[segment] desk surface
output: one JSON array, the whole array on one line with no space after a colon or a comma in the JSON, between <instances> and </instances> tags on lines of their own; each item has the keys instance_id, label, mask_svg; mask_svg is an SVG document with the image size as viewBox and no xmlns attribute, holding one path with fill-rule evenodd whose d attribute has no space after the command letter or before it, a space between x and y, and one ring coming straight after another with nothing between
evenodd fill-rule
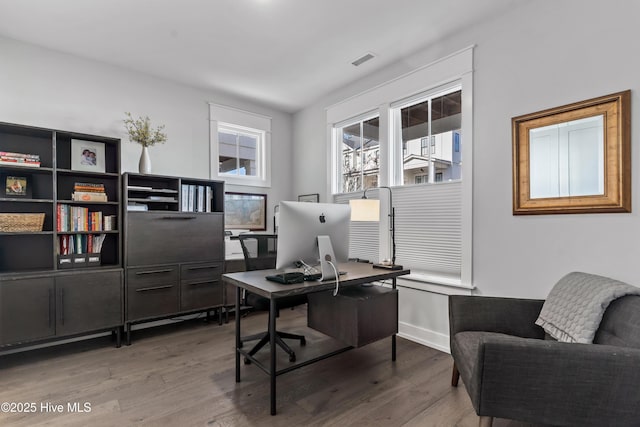
<instances>
[{"instance_id":1,"label":"desk surface","mask_svg":"<svg viewBox=\"0 0 640 427\"><path fill-rule=\"evenodd\" d=\"M266 280L265 276L282 272L277 270L257 270L245 272L229 273L222 276L224 281L231 284L270 299L278 298L300 294L306 294L335 288L335 280L323 281L307 281L300 283L286 285ZM349 286L395 278L399 276L409 274L411 270L392 270L373 268L371 264L352 262L339 264L339 270L348 273L340 277L340 287Z\"/></svg>"}]
</instances>

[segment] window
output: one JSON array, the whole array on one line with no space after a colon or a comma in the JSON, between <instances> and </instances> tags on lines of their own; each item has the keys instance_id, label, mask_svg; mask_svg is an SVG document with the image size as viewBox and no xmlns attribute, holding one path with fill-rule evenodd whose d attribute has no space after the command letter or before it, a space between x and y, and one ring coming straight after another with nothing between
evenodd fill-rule
<instances>
[{"instance_id":1,"label":"window","mask_svg":"<svg viewBox=\"0 0 640 427\"><path fill-rule=\"evenodd\" d=\"M472 159L470 149L462 150L462 135L465 134L465 147L471 147L472 139L473 48L467 48L333 105L327 108L327 124L330 131L331 187L334 202L344 202L347 198L360 197L362 190L376 185L392 187L396 219L396 257L398 263L411 270L411 274L399 279L400 286L429 290L436 284L472 288ZM391 249L387 205L382 202L380 223L351 229L351 256L364 256L372 261L390 257ZM375 146L377 162L374 173L364 166L363 153L368 144ZM364 124L375 118L376 135L372 137ZM380 192L380 198L389 200L386 192ZM465 180L462 175L463 159L465 166ZM376 192L371 190L366 194L375 197ZM377 241L377 254L371 245ZM345 128L351 131L345 138ZM369 184L366 177L373 177Z\"/></svg>"},{"instance_id":2,"label":"window","mask_svg":"<svg viewBox=\"0 0 640 427\"><path fill-rule=\"evenodd\" d=\"M212 178L222 179L226 182L232 184L266 187L270 186L270 172L269 167L271 118L253 113L214 104L210 104L210 131L211 159L210 174Z\"/></svg>"},{"instance_id":3,"label":"window","mask_svg":"<svg viewBox=\"0 0 640 427\"><path fill-rule=\"evenodd\" d=\"M240 128L229 124L219 123L218 127L219 167L218 171L220 175L225 174L237 176L250 176L255 177L260 175L259 166L259 161L260 149L263 145L264 133L257 130Z\"/></svg>"},{"instance_id":4,"label":"window","mask_svg":"<svg viewBox=\"0 0 640 427\"><path fill-rule=\"evenodd\" d=\"M402 164L393 165L402 171L402 181L395 184L406 185L419 182L414 178L424 171L427 171L428 183L437 182L435 178L439 173L443 180L451 181L461 179L460 133L462 112L461 102L462 96L461 87L458 85L451 88L441 89L436 92L413 96L409 100L396 102L392 106L392 113L395 117L400 129L395 129L396 143L402 144L403 149Z\"/></svg>"},{"instance_id":5,"label":"window","mask_svg":"<svg viewBox=\"0 0 640 427\"><path fill-rule=\"evenodd\" d=\"M341 141L341 192L346 193L358 191L378 186L379 164L380 149L379 144L379 118L377 116L349 123L337 128L337 134Z\"/></svg>"}]
</instances>

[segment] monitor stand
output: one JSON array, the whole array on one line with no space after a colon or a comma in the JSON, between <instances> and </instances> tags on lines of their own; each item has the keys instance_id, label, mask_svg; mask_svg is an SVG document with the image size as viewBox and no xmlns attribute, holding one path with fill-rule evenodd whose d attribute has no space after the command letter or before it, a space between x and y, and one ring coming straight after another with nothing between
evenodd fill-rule
<instances>
[{"instance_id":1,"label":"monitor stand","mask_svg":"<svg viewBox=\"0 0 640 427\"><path fill-rule=\"evenodd\" d=\"M330 237L326 235L317 236L319 254L321 271L322 274L321 281L332 280L336 280L336 272L338 267L336 258L333 249ZM330 265L329 261L334 265L335 269Z\"/></svg>"}]
</instances>

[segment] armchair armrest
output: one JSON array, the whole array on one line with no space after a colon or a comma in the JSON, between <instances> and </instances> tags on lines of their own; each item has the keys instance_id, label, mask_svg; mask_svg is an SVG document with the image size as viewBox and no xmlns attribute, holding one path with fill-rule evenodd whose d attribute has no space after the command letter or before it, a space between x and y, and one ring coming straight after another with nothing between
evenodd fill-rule
<instances>
[{"instance_id":1,"label":"armchair armrest","mask_svg":"<svg viewBox=\"0 0 640 427\"><path fill-rule=\"evenodd\" d=\"M640 381L640 349L592 344L573 344L505 336L487 336L481 346L478 361L483 368L479 393L479 415L488 415L546 424L561 425L600 426L607 425L640 425L640 395L637 391L637 385Z\"/></svg>"},{"instance_id":2,"label":"armchair armrest","mask_svg":"<svg viewBox=\"0 0 640 427\"><path fill-rule=\"evenodd\" d=\"M450 338L460 331L476 331L495 332L527 338L544 338L544 329L534 324L542 308L543 300L472 296L450 295L449 303Z\"/></svg>"}]
</instances>

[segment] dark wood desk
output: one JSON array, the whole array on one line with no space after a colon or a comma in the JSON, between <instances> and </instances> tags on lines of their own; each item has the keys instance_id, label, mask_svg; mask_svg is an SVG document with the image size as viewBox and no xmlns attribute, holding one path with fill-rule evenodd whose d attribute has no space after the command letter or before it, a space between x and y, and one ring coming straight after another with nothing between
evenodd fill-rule
<instances>
[{"instance_id":1,"label":"dark wood desk","mask_svg":"<svg viewBox=\"0 0 640 427\"><path fill-rule=\"evenodd\" d=\"M248 358L257 366L270 376L270 393L271 415L276 415L276 377L291 371L352 349L351 345L324 355L290 365L282 369L278 370L276 366L276 343L275 339L276 323L276 299L284 297L294 295L311 293L335 289L335 281L310 281L297 284L285 285L266 280L265 276L277 273L277 270L259 270L246 272L229 273L222 276L224 281L236 287L236 313L239 313L241 289L245 289L256 294L266 297L270 300L270 312L268 329L270 334L270 362L268 367L255 358L248 355L248 351L241 349L241 316L235 315L236 327L236 350L235 354L236 372L236 382L240 382L241 355ZM392 288L396 289L396 280L398 276L409 274L410 270L390 270L373 268L370 264L358 263L339 264L339 270L348 273L340 277L340 288L354 286L377 281L392 279ZM396 360L396 335L392 334L392 361Z\"/></svg>"}]
</instances>

